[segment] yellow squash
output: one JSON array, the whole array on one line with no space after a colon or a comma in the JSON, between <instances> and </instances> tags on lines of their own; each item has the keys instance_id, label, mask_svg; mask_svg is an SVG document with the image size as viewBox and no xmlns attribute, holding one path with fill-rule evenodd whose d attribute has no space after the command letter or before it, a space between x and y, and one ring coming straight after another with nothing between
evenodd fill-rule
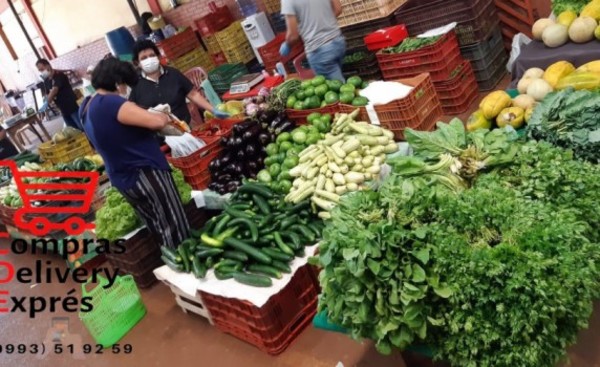
<instances>
[{"instance_id":1,"label":"yellow squash","mask_svg":"<svg viewBox=\"0 0 600 367\"><path fill-rule=\"evenodd\" d=\"M497 125L501 128L505 127L509 125L516 129L521 128L524 124L525 112L522 108L518 107L509 107L511 108L506 108L501 111L496 120Z\"/></svg>"},{"instance_id":2,"label":"yellow squash","mask_svg":"<svg viewBox=\"0 0 600 367\"><path fill-rule=\"evenodd\" d=\"M600 73L600 60L596 60L596 61L589 62L583 65L576 69L576 72L593 72Z\"/></svg>"},{"instance_id":3,"label":"yellow squash","mask_svg":"<svg viewBox=\"0 0 600 367\"><path fill-rule=\"evenodd\" d=\"M585 16L593 18L596 20L600 20L600 0L594 0L590 2L589 2L583 9L580 15L581 17Z\"/></svg>"},{"instance_id":4,"label":"yellow squash","mask_svg":"<svg viewBox=\"0 0 600 367\"><path fill-rule=\"evenodd\" d=\"M511 106L512 102L510 95L504 91L495 91L486 96L481 102L479 106L482 113L483 117L489 120L492 120L498 116L502 110L506 108Z\"/></svg>"},{"instance_id":5,"label":"yellow squash","mask_svg":"<svg viewBox=\"0 0 600 367\"><path fill-rule=\"evenodd\" d=\"M571 10L561 12L557 18L557 23L561 24L567 27L569 27L577 17L577 13Z\"/></svg>"},{"instance_id":6,"label":"yellow squash","mask_svg":"<svg viewBox=\"0 0 600 367\"><path fill-rule=\"evenodd\" d=\"M524 119L527 124L531 118L532 115L534 111L535 107L530 107L525 110Z\"/></svg>"},{"instance_id":7,"label":"yellow squash","mask_svg":"<svg viewBox=\"0 0 600 367\"><path fill-rule=\"evenodd\" d=\"M555 89L559 80L575 71L575 67L569 62L565 61L559 61L549 66L544 73L543 79L547 82Z\"/></svg>"},{"instance_id":8,"label":"yellow squash","mask_svg":"<svg viewBox=\"0 0 600 367\"><path fill-rule=\"evenodd\" d=\"M565 89L571 87L577 90L591 90L595 89L600 88L600 73L588 72L576 72L560 79L556 86L556 89L559 90Z\"/></svg>"},{"instance_id":9,"label":"yellow squash","mask_svg":"<svg viewBox=\"0 0 600 367\"><path fill-rule=\"evenodd\" d=\"M478 110L472 114L468 119L466 127L468 132L474 131L480 129L491 129L492 126L492 122L484 117L481 110Z\"/></svg>"}]
</instances>

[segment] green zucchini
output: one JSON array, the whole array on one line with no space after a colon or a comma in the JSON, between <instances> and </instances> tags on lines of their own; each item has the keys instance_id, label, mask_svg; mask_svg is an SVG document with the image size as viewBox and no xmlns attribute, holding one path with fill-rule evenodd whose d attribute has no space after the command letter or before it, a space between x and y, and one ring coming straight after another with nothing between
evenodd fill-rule
<instances>
[{"instance_id":1,"label":"green zucchini","mask_svg":"<svg viewBox=\"0 0 600 367\"><path fill-rule=\"evenodd\" d=\"M189 231L191 232L190 233L191 237L195 239L199 239L202 233L200 230L193 229Z\"/></svg>"},{"instance_id":2,"label":"green zucchini","mask_svg":"<svg viewBox=\"0 0 600 367\"><path fill-rule=\"evenodd\" d=\"M271 265L274 268L282 272L287 273L291 273L291 268L288 264L281 261L275 260L274 260Z\"/></svg>"},{"instance_id":3,"label":"green zucchini","mask_svg":"<svg viewBox=\"0 0 600 367\"><path fill-rule=\"evenodd\" d=\"M250 232L251 237L253 242L256 242L258 238L258 229L256 225L249 219L245 218L236 218L229 222L228 226L233 227L239 224L243 224Z\"/></svg>"},{"instance_id":4,"label":"green zucchini","mask_svg":"<svg viewBox=\"0 0 600 367\"><path fill-rule=\"evenodd\" d=\"M173 270L177 272L181 272L184 271L183 266L182 264L179 264L171 262L170 259L169 259L163 255L164 256L161 256L162 261Z\"/></svg>"},{"instance_id":5,"label":"green zucchini","mask_svg":"<svg viewBox=\"0 0 600 367\"><path fill-rule=\"evenodd\" d=\"M273 267L266 265L252 264L248 266L248 270L251 272L260 274L268 276L273 278L280 279L281 279L282 275L280 271L277 269Z\"/></svg>"},{"instance_id":6,"label":"green zucchini","mask_svg":"<svg viewBox=\"0 0 600 367\"><path fill-rule=\"evenodd\" d=\"M212 236L216 236L220 234L224 229L227 224L227 223L231 218L232 217L228 214L225 214L217 223L212 232Z\"/></svg>"},{"instance_id":7,"label":"green zucchini","mask_svg":"<svg viewBox=\"0 0 600 367\"><path fill-rule=\"evenodd\" d=\"M228 259L236 260L242 262L247 262L248 260L248 256L246 253L239 251L228 250L223 253L223 258Z\"/></svg>"},{"instance_id":8,"label":"green zucchini","mask_svg":"<svg viewBox=\"0 0 600 367\"><path fill-rule=\"evenodd\" d=\"M242 284L258 287L268 287L272 286L272 282L271 278L265 276L240 272L233 273L233 278L238 282Z\"/></svg>"},{"instance_id":9,"label":"green zucchini","mask_svg":"<svg viewBox=\"0 0 600 367\"><path fill-rule=\"evenodd\" d=\"M161 253L172 262L176 264L180 264L182 261L181 256L177 253L166 246L161 246Z\"/></svg>"},{"instance_id":10,"label":"green zucchini","mask_svg":"<svg viewBox=\"0 0 600 367\"><path fill-rule=\"evenodd\" d=\"M245 253L250 257L259 262L267 265L271 263L272 259L267 255L263 253L259 250L244 242L240 240L236 239L230 237L230 238L225 239L225 244L237 250L241 251Z\"/></svg>"},{"instance_id":11,"label":"green zucchini","mask_svg":"<svg viewBox=\"0 0 600 367\"><path fill-rule=\"evenodd\" d=\"M197 251L196 254L197 257L202 259L214 256L219 255L223 253L223 250L218 248L212 248L214 249L203 250Z\"/></svg>"},{"instance_id":12,"label":"green zucchini","mask_svg":"<svg viewBox=\"0 0 600 367\"><path fill-rule=\"evenodd\" d=\"M287 254L276 248L264 248L260 250L272 258L272 259L280 261L290 261L295 258L293 257L295 256Z\"/></svg>"},{"instance_id":13,"label":"green zucchini","mask_svg":"<svg viewBox=\"0 0 600 367\"><path fill-rule=\"evenodd\" d=\"M203 279L206 275L208 269L205 264L201 263L200 259L197 257L193 257L192 264L192 268L194 276L198 279Z\"/></svg>"},{"instance_id":14,"label":"green zucchini","mask_svg":"<svg viewBox=\"0 0 600 367\"><path fill-rule=\"evenodd\" d=\"M260 195L265 198L269 200L272 196L273 198L273 193L267 186L259 184L252 183L248 183L243 185L237 190L241 193L250 195L255 194Z\"/></svg>"},{"instance_id":15,"label":"green zucchini","mask_svg":"<svg viewBox=\"0 0 600 367\"><path fill-rule=\"evenodd\" d=\"M265 215L269 215L271 210L269 205L265 199L261 196L257 194L252 194L252 198L254 202L257 206L260 211Z\"/></svg>"},{"instance_id":16,"label":"green zucchini","mask_svg":"<svg viewBox=\"0 0 600 367\"><path fill-rule=\"evenodd\" d=\"M290 255L294 255L294 253L293 249L288 246L282 239L280 234L277 232L273 232L275 242L280 250L285 253Z\"/></svg>"}]
</instances>

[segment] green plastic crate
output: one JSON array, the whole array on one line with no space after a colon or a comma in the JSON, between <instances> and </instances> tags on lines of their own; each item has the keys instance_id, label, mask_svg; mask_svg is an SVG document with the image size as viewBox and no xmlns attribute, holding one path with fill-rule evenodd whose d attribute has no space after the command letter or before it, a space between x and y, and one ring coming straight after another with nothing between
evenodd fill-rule
<instances>
[{"instance_id":1,"label":"green plastic crate","mask_svg":"<svg viewBox=\"0 0 600 367\"><path fill-rule=\"evenodd\" d=\"M111 346L116 343L132 329L146 314L146 309L134 279L130 274L125 276L119 276L115 282L110 288L106 289L103 287L109 283L105 278L98 276L99 282L91 291L87 289L90 285L91 277L87 282L82 285L82 297L91 297L92 310L88 312L80 312L79 317L96 342L106 348Z\"/></svg>"},{"instance_id":2,"label":"green plastic crate","mask_svg":"<svg viewBox=\"0 0 600 367\"><path fill-rule=\"evenodd\" d=\"M231 83L240 77L249 73L247 67L241 63L236 64L224 64L212 70L208 74L208 78L212 86L217 93L223 93L229 90Z\"/></svg>"}]
</instances>

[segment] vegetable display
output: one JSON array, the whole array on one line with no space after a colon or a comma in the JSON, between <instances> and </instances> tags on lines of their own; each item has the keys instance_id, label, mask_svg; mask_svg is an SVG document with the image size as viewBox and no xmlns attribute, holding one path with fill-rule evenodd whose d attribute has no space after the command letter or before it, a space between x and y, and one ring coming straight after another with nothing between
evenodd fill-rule
<instances>
[{"instance_id":1,"label":"vegetable display","mask_svg":"<svg viewBox=\"0 0 600 367\"><path fill-rule=\"evenodd\" d=\"M356 109L352 114L341 114L337 116L330 132L321 140L302 151L298 157L298 165L289 171L290 176L294 178L291 191L286 197L287 202L297 203L308 198L322 211L318 214L322 218L329 218L329 212L339 200L340 195L365 188L365 182L378 178L382 165L385 161L386 155L396 152L398 148L391 131L363 122L354 121L360 110Z\"/></svg>"},{"instance_id":2,"label":"vegetable display","mask_svg":"<svg viewBox=\"0 0 600 367\"><path fill-rule=\"evenodd\" d=\"M295 127L295 123L289 120L284 112L278 112L272 111L259 111L253 119L248 119L241 123L234 125L231 137L222 137L221 142L224 149L220 156L210 162L209 167L212 181L208 188L221 194L234 192L240 185L244 178L256 178L258 173L264 166L264 160L268 153L267 147L275 140L277 135L288 132Z\"/></svg>"},{"instance_id":3,"label":"vegetable display","mask_svg":"<svg viewBox=\"0 0 600 367\"><path fill-rule=\"evenodd\" d=\"M600 122L598 115L600 108L600 94L589 91L575 91L571 88L548 95L534 111L527 129L529 137L534 139L545 140L557 146L568 149L572 149L576 157L595 163L600 163Z\"/></svg>"},{"instance_id":4,"label":"vegetable display","mask_svg":"<svg viewBox=\"0 0 600 367\"><path fill-rule=\"evenodd\" d=\"M215 276L220 280L233 279L240 283L258 287L267 287L272 285L272 279L280 279L283 273L291 273L290 262L297 256L304 256L304 246L313 244L320 237L322 222L314 218L310 210L310 204L307 200L294 204L285 203L282 197L263 184L257 183L245 183L234 195L222 214L210 219L201 230L193 231L193 237L183 242L175 251L162 246L163 261L175 271L193 273L196 278L204 278L209 269L214 269Z\"/></svg>"},{"instance_id":5,"label":"vegetable display","mask_svg":"<svg viewBox=\"0 0 600 367\"><path fill-rule=\"evenodd\" d=\"M285 194L289 192L292 186L289 170L295 167L298 163L298 155L306 148L322 139L331 127L331 115L325 114L324 116L316 112L310 114L307 118L309 125L300 126L289 132L283 132L277 136L276 141L270 144L266 147L267 157L265 160L265 169L258 173L257 178L262 183L269 184L274 191Z\"/></svg>"},{"instance_id":6,"label":"vegetable display","mask_svg":"<svg viewBox=\"0 0 600 367\"><path fill-rule=\"evenodd\" d=\"M351 104L355 106L364 106L368 104L368 100L364 97L358 96L358 90L366 88L367 83L357 76L349 77L346 84L336 80L327 80L322 76L316 76L315 78L301 82L300 87L295 93L289 96L286 102L286 107L289 109L300 110L315 109L340 102L346 104Z\"/></svg>"},{"instance_id":7,"label":"vegetable display","mask_svg":"<svg viewBox=\"0 0 600 367\"><path fill-rule=\"evenodd\" d=\"M579 6L574 6L570 9L566 9L560 12L554 12L558 16L556 20L545 18L538 19L533 25L532 32L535 40L542 41L548 47L552 48L559 47L570 41L576 43L587 43L595 38L599 40L597 31L598 27L598 20L600 20L600 1L594 0L588 4L577 18L579 10L573 9Z\"/></svg>"},{"instance_id":8,"label":"vegetable display","mask_svg":"<svg viewBox=\"0 0 600 367\"><path fill-rule=\"evenodd\" d=\"M559 14L565 11L571 10L579 14L583 9L590 1L588 0L552 0L552 10L555 14Z\"/></svg>"},{"instance_id":9,"label":"vegetable display","mask_svg":"<svg viewBox=\"0 0 600 367\"><path fill-rule=\"evenodd\" d=\"M436 358L460 367L493 366L552 367L564 357L568 346L575 342L579 330L587 326L594 300L600 295L599 249L597 228L600 224L600 213L593 203L600 199L600 170L597 165L575 160L568 153L545 142L521 142L510 129L466 131L457 119L450 125L438 124L439 130L431 133L407 131L406 136L416 155L389 160L394 170L377 192L366 190L343 196L324 229L319 255L322 291L319 306L326 310L329 320L349 330L352 337L373 339L382 354L415 344L431 346Z\"/></svg>"},{"instance_id":10,"label":"vegetable display","mask_svg":"<svg viewBox=\"0 0 600 367\"><path fill-rule=\"evenodd\" d=\"M415 51L433 44L437 42L440 38L440 36L435 36L433 37L409 37L404 39L399 45L391 47L386 48L381 52L386 53L401 53L406 52Z\"/></svg>"}]
</instances>

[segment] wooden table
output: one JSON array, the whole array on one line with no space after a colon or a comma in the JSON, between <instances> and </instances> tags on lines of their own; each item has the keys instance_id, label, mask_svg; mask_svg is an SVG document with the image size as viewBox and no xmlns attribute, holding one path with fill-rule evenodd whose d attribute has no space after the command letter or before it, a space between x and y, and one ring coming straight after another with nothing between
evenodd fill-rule
<instances>
[{"instance_id":1,"label":"wooden table","mask_svg":"<svg viewBox=\"0 0 600 367\"><path fill-rule=\"evenodd\" d=\"M8 137L21 153L26 148L21 144L19 140L16 136L16 133L22 128L29 125L42 143L44 141L43 137L39 134L36 128L36 124L40 128L43 134L46 138L46 140L51 140L51 137L40 119L37 114L33 114L21 120L12 126L7 128L6 131Z\"/></svg>"}]
</instances>

